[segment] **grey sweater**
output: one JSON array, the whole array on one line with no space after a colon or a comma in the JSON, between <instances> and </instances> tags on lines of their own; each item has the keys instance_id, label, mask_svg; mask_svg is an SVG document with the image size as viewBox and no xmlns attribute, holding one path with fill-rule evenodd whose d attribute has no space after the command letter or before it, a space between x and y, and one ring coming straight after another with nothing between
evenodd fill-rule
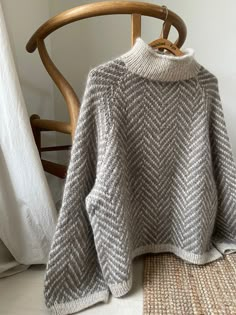
<instances>
[{"instance_id":1,"label":"grey sweater","mask_svg":"<svg viewBox=\"0 0 236 315\"><path fill-rule=\"evenodd\" d=\"M184 49L184 56L178 57L155 51L139 37L132 48L124 54L97 66L89 71L70 157L70 161L58 221L49 256L45 278L45 304L57 314L72 314L101 301L107 302L111 292L114 297L124 296L132 288L132 262L135 256L147 253L171 252L188 263L203 264L224 258L223 254L236 251L236 168L228 135L216 77L196 61L193 49Z\"/></svg>"}]
</instances>

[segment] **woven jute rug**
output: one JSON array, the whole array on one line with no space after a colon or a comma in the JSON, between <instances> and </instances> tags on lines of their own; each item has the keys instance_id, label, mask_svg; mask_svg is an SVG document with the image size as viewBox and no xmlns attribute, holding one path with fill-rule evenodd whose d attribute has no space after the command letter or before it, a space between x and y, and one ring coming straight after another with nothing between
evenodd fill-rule
<instances>
[{"instance_id":1,"label":"woven jute rug","mask_svg":"<svg viewBox=\"0 0 236 315\"><path fill-rule=\"evenodd\" d=\"M236 315L236 253L231 253L224 256L224 258L204 265L196 265L188 263L171 253L163 253L159 254L151 254L145 255L144 262L144 300L143 315L163 315L161 314L170 315Z\"/></svg>"}]
</instances>

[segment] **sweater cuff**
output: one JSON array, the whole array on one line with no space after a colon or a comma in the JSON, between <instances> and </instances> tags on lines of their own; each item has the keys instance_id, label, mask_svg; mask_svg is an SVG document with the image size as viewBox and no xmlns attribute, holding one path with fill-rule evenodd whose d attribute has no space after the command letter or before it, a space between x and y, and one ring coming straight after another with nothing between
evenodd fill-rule
<instances>
[{"instance_id":1,"label":"sweater cuff","mask_svg":"<svg viewBox=\"0 0 236 315\"><path fill-rule=\"evenodd\" d=\"M213 242L213 243L218 250L224 255L231 254L231 253L235 253L236 251L236 241L234 242L233 242L229 240L225 240L221 239L223 240L218 240Z\"/></svg>"},{"instance_id":2,"label":"sweater cuff","mask_svg":"<svg viewBox=\"0 0 236 315\"><path fill-rule=\"evenodd\" d=\"M107 302L109 298L109 290L105 290L103 291L97 292L93 294L83 297L79 299L63 303L56 303L50 308L53 313L57 315L65 315L72 314L76 312L78 312L99 302Z\"/></svg>"}]
</instances>

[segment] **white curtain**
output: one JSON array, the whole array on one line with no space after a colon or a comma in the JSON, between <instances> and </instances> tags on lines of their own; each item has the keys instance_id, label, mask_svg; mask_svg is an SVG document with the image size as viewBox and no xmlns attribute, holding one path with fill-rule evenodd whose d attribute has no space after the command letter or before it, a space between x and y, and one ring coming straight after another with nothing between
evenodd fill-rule
<instances>
[{"instance_id":1,"label":"white curtain","mask_svg":"<svg viewBox=\"0 0 236 315\"><path fill-rule=\"evenodd\" d=\"M57 219L57 213L55 207L41 163L33 137L26 108L22 94L10 46L2 9L0 3L0 278L26 269L30 264L42 264L46 263Z\"/></svg>"}]
</instances>

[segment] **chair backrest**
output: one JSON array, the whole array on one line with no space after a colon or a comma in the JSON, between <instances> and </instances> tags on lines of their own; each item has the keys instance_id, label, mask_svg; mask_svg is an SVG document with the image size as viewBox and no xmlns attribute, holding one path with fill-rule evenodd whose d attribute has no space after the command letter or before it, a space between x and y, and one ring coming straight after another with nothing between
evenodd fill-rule
<instances>
[{"instance_id":1,"label":"chair backrest","mask_svg":"<svg viewBox=\"0 0 236 315\"><path fill-rule=\"evenodd\" d=\"M131 14L131 46L135 43L136 38L141 35L141 15L157 18L164 21L166 18L166 12L164 8L160 6L143 2L119 1L106 1L104 2L98 2L79 6L63 12L53 17L40 26L36 32L31 37L26 46L26 50L31 53L38 49L42 61L47 71L61 92L64 98L68 108L70 119L71 134L73 138L79 113L80 102L75 92L69 83L60 72L52 61L46 49L44 41L47 36L63 26L76 21L96 16L120 14ZM172 11L168 10L168 15L163 32L163 37L167 38L172 24L178 32L178 38L175 43L180 48L185 41L187 32L185 24L181 18Z\"/></svg>"}]
</instances>

